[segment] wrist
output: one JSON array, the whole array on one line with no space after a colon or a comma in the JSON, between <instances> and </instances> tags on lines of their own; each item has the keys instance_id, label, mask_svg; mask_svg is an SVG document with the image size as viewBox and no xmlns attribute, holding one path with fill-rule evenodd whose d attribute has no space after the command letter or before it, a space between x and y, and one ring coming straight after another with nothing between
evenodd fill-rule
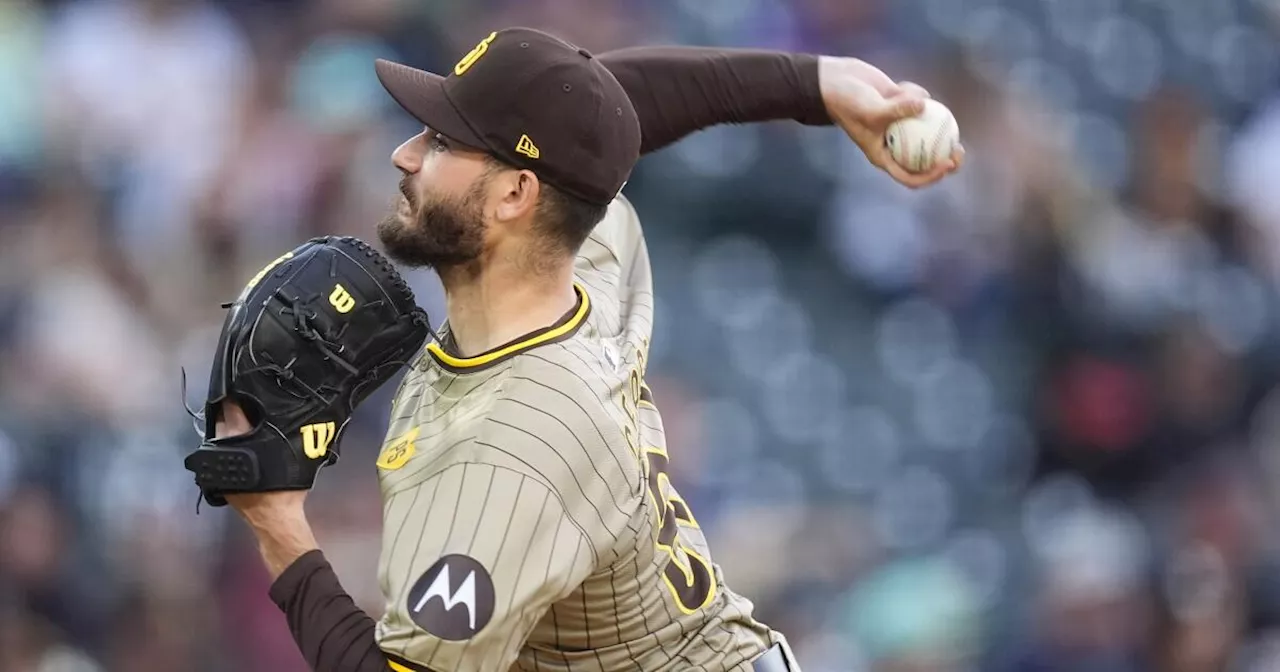
<instances>
[{"instance_id":1,"label":"wrist","mask_svg":"<svg viewBox=\"0 0 1280 672\"><path fill-rule=\"evenodd\" d=\"M288 525L279 525L271 527L254 527L260 553L273 581L301 556L319 547L315 539L308 522L303 518Z\"/></svg>"},{"instance_id":2,"label":"wrist","mask_svg":"<svg viewBox=\"0 0 1280 672\"><path fill-rule=\"evenodd\" d=\"M260 495L250 495L253 499L248 501L246 496L230 495L228 500L237 510L248 525L257 533L267 534L307 523L303 501L274 497L275 493L265 493Z\"/></svg>"},{"instance_id":3,"label":"wrist","mask_svg":"<svg viewBox=\"0 0 1280 672\"><path fill-rule=\"evenodd\" d=\"M278 493L269 493L265 496L257 496L252 504L236 506L257 539L260 553L271 574L273 580L305 553L317 549L318 545L306 517L302 499L285 496L270 496Z\"/></svg>"},{"instance_id":4,"label":"wrist","mask_svg":"<svg viewBox=\"0 0 1280 672\"><path fill-rule=\"evenodd\" d=\"M863 60L851 57L825 56L818 56L818 81L823 101L829 111L840 105L849 80L855 80L870 87L882 95L887 96L896 94L900 87L896 82L880 69Z\"/></svg>"}]
</instances>

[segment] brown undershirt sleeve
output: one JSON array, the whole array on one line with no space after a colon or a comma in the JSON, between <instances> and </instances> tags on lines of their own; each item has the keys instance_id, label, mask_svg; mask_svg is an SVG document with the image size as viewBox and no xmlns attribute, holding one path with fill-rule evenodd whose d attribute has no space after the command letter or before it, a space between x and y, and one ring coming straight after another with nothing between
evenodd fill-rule
<instances>
[{"instance_id":1,"label":"brown undershirt sleeve","mask_svg":"<svg viewBox=\"0 0 1280 672\"><path fill-rule=\"evenodd\" d=\"M828 125L832 123L820 93L817 56L763 50L721 49L697 47L660 46L627 48L601 54L597 57L618 79L628 93L639 116L642 134L642 153L649 153L672 143L697 130L725 123L736 124L775 120L794 120L807 125Z\"/></svg>"},{"instance_id":2,"label":"brown undershirt sleeve","mask_svg":"<svg viewBox=\"0 0 1280 672\"><path fill-rule=\"evenodd\" d=\"M290 630L307 663L314 672L388 672L390 668L387 659L375 640L375 621L355 605L351 597L345 592L332 568L321 551L315 550L301 556L280 575L270 588L270 597L284 613Z\"/></svg>"}]
</instances>

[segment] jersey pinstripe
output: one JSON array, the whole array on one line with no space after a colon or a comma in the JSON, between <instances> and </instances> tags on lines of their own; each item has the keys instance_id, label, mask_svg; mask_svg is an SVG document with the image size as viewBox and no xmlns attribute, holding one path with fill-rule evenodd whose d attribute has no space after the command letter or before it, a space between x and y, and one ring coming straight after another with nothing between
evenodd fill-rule
<instances>
[{"instance_id":1,"label":"jersey pinstripe","mask_svg":"<svg viewBox=\"0 0 1280 672\"><path fill-rule=\"evenodd\" d=\"M726 588L695 517L666 476L669 455L660 414L643 377L653 315L651 270L639 222L631 205L620 196L584 246L575 265L579 305L559 323L486 355L461 359L432 343L406 375L396 396L378 468L384 504L384 525L379 579L388 604L376 632L381 647L399 670L520 670L610 672L617 670L740 670L781 636L751 618L752 604Z\"/></svg>"}]
</instances>

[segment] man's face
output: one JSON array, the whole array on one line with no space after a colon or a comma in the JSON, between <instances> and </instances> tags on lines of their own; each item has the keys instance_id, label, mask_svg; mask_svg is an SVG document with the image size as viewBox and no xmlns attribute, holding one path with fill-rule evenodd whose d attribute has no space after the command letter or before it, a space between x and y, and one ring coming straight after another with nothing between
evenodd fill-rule
<instances>
[{"instance_id":1,"label":"man's face","mask_svg":"<svg viewBox=\"0 0 1280 672\"><path fill-rule=\"evenodd\" d=\"M484 252L486 228L484 206L492 170L482 153L464 147L428 130L408 140L393 152L393 162L403 173L396 210L378 225L378 235L388 255L396 261L410 267L429 267L440 270L468 265L478 260Z\"/></svg>"}]
</instances>

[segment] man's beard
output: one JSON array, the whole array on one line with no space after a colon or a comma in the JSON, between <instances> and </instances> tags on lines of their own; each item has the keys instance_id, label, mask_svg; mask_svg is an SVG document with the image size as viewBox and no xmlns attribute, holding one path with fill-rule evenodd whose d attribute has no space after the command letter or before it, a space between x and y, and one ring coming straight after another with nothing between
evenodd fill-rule
<instances>
[{"instance_id":1,"label":"man's beard","mask_svg":"<svg viewBox=\"0 0 1280 672\"><path fill-rule=\"evenodd\" d=\"M485 226L483 217L482 200L487 178L478 179L463 198L430 196L420 204L416 205L406 177L401 183L401 191L407 200L411 214L411 222L407 223L395 212L378 223L378 236L388 256L397 262L411 268L430 267L438 271L467 265L479 259L483 252Z\"/></svg>"}]
</instances>

